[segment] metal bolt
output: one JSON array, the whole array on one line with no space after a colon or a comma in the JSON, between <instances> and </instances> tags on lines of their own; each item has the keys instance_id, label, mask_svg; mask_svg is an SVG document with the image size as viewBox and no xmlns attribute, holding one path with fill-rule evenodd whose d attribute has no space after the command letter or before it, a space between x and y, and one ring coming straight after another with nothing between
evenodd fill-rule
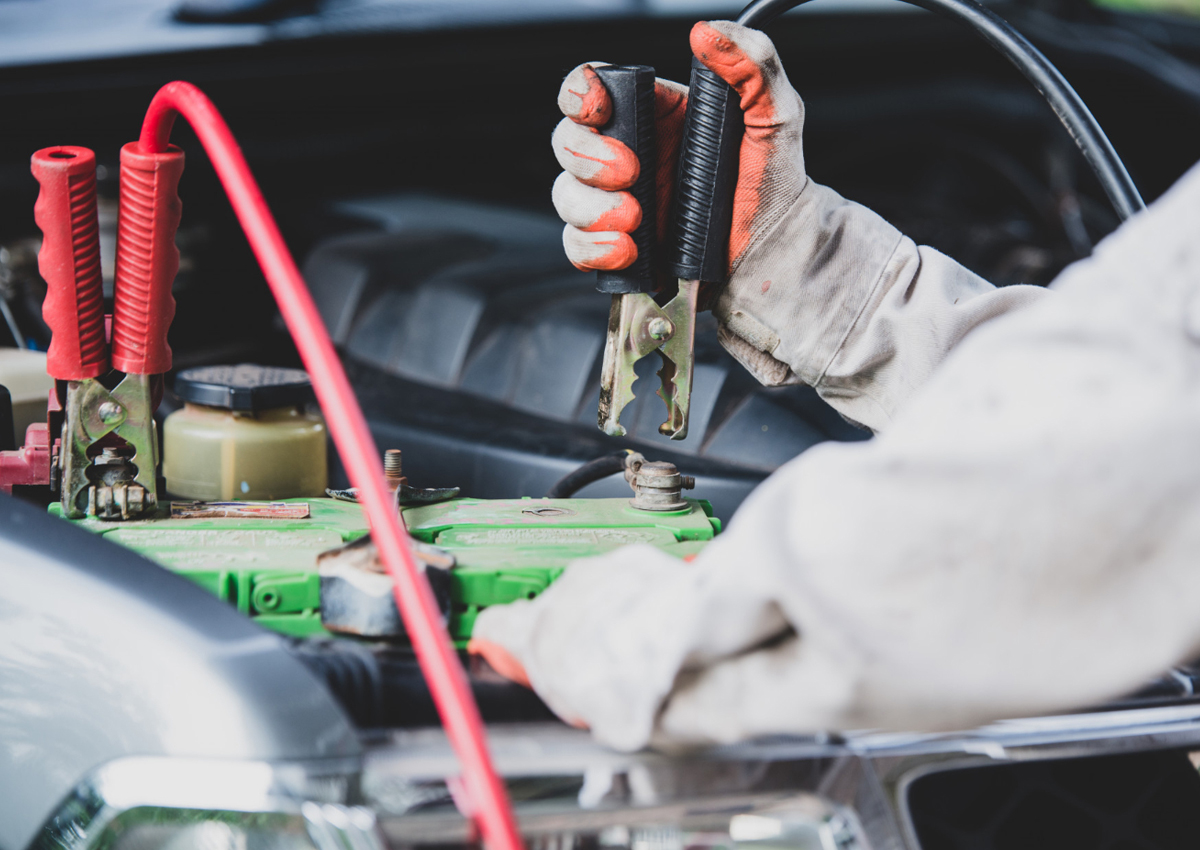
<instances>
[{"instance_id":1,"label":"metal bolt","mask_svg":"<svg viewBox=\"0 0 1200 850\"><path fill-rule=\"evenodd\" d=\"M112 447L104 447L99 455L94 458L93 463L96 465L107 465L123 463L125 459L119 449Z\"/></svg>"},{"instance_id":2,"label":"metal bolt","mask_svg":"<svg viewBox=\"0 0 1200 850\"><path fill-rule=\"evenodd\" d=\"M650 337L656 340L662 340L671 336L674 332L674 326L668 319L661 317L657 317L650 320L647 327Z\"/></svg>"},{"instance_id":3,"label":"metal bolt","mask_svg":"<svg viewBox=\"0 0 1200 850\"><path fill-rule=\"evenodd\" d=\"M106 424L110 424L120 419L123 412L121 407L118 403L111 401L102 403L98 408L97 412L102 422Z\"/></svg>"},{"instance_id":4,"label":"metal bolt","mask_svg":"<svg viewBox=\"0 0 1200 850\"><path fill-rule=\"evenodd\" d=\"M404 490L407 486L407 480L402 471L402 451L397 449L390 449L385 451L384 458L384 470L386 483L390 491Z\"/></svg>"}]
</instances>

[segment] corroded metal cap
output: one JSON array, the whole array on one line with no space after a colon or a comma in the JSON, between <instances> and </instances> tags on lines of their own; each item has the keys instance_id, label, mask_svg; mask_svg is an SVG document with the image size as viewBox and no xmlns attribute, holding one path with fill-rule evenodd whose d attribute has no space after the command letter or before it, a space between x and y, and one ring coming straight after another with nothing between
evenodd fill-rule
<instances>
[{"instance_id":1,"label":"corroded metal cap","mask_svg":"<svg viewBox=\"0 0 1200 850\"><path fill-rule=\"evenodd\" d=\"M682 489L694 489L695 483L694 477L681 475L674 464L667 462L644 461L627 468L626 476L636 496L629 502L634 508L652 511L674 511L686 508L688 503L682 496Z\"/></svg>"}]
</instances>

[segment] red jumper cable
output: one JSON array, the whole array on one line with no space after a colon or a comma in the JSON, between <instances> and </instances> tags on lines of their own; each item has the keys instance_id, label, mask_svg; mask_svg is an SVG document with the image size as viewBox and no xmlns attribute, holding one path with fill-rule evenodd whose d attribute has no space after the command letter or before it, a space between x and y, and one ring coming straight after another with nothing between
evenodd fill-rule
<instances>
[{"instance_id":1,"label":"red jumper cable","mask_svg":"<svg viewBox=\"0 0 1200 850\"><path fill-rule=\"evenodd\" d=\"M318 311L239 148L226 123L206 95L189 83L177 81L160 88L149 106L138 142L125 147L145 157L166 153L175 116L182 115L193 128L210 159L262 269L305 366L352 485L356 487L383 562L393 582L395 598L438 711L463 768L463 780L480 834L490 850L519 850L522 846L506 790L493 767L481 718L462 667L441 621L436 603L411 554L410 542L385 482L378 450ZM147 217L142 225L151 228L154 222Z\"/></svg>"}]
</instances>

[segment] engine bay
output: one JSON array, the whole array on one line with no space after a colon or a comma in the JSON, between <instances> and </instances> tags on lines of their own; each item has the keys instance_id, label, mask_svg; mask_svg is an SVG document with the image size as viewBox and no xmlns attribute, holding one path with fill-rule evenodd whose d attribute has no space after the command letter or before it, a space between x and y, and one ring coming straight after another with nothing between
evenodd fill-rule
<instances>
[{"instance_id":1,"label":"engine bay","mask_svg":"<svg viewBox=\"0 0 1200 850\"><path fill-rule=\"evenodd\" d=\"M153 55L1 70L8 109L28 117L0 141L6 204L0 212L0 286L8 345L44 352L52 337L41 307L47 290L36 264L41 240L29 213L38 188L21 165L30 150L62 137L93 149L105 314L114 313L120 127L135 125L137 109L167 68L204 86L229 118L294 251L379 446L403 450L404 478L428 493L455 494L444 508L410 503L404 514L418 540L442 546L471 570L494 569L488 582L456 576L444 613L460 643L478 606L538 593L572 558L637 538L687 549L710 537L769 472L821 441L865 440L870 434L838 417L808 386L762 388L717 343L713 318L698 317L690 434L678 441L657 432L661 403L640 389L618 438L591 427L600 396L605 303L562 255L559 221L547 209L553 159L536 154L555 119L552 92L560 73L584 53L651 62L666 76L687 76L677 50L688 21L649 15L633 28L607 20L512 26L500 46L486 30L362 33L158 57ZM942 250L995 284L1046 283L1118 225L1096 180L1040 96L965 29L924 13L873 12L791 15L772 25L785 65L807 102L806 157L814 177L880 212L917 241ZM296 636L323 634L316 554L363 538L368 528L354 507L324 497L348 490L337 452L288 443L268 465L297 477L297 457L312 457L305 483L250 484L226 468L220 489L191 484L169 448L193 402L175 376L211 367L294 369L302 364L195 136L181 126L177 141L188 159L170 335L171 368L155 416L164 441L164 488L186 498L280 500L279 515L192 516L181 501L161 508L153 529L90 517L84 525L188 576L268 627ZM1187 56L1189 30L1167 36L1119 14L1084 7L1044 10L1017 6L1004 10L1056 59L1100 118L1140 186L1153 198L1189 164L1184 138L1197 118L1195 93L1166 48ZM610 474L585 481L570 503L545 498L565 474L613 452L640 453L695 479L683 517L629 508L629 477ZM10 451L17 449L39 388L37 380L15 402ZM13 479L12 493L48 505L62 483L56 470L50 487ZM454 548L486 525L510 542L466 554ZM176 456L200 458L198 424L192 424ZM426 534L425 512L448 511L445 528ZM50 432L62 426L62 387L50 408ZM491 68L504 63L503 97L492 96ZM1093 62L1123 38L1123 62ZM637 362L639 388L653 383L649 360ZM26 450L55 455L52 438ZM529 58L515 67L502 61L512 50ZM265 521L273 531L260 539L248 530ZM311 397L289 401L302 417Z\"/></svg>"},{"instance_id":2,"label":"engine bay","mask_svg":"<svg viewBox=\"0 0 1200 850\"><path fill-rule=\"evenodd\" d=\"M554 120L552 91L559 76L581 54L654 62L661 75L687 76L675 49L688 22L649 15L635 29L604 20L512 26L502 50L529 60L505 67L502 98L487 95L500 48L485 29L282 39L253 47L3 70L9 107L31 117L5 136L0 176L9 203L0 211L0 296L14 349L44 351L52 338L43 310L47 282L37 272L43 243L30 215L38 186L19 165L29 149L65 135L96 150L95 174L103 311L111 316L118 258L118 127L135 124L138 104L168 67L204 86L229 118L290 243L377 443L396 457L392 490L417 541L435 547L445 582L441 610L460 649L479 607L537 595L573 559L639 541L694 555L769 472L822 441L868 439L869 433L839 417L810 387L761 387L718 345L713 317L702 313L695 328L695 367L688 438L674 441L656 430L662 403L646 390L654 381L651 360L638 360L637 393L619 438L598 432L605 300L569 265L545 191L553 174L553 159L536 155ZM296 637L328 636L319 555L340 551L351 572L366 582L371 556L357 553L369 530L309 393L274 397L273 437L254 436L230 459L245 421L271 431L256 405L225 404L220 393L287 392L284 377L302 364L198 140L185 126L176 135L187 166L165 384L152 387L167 501L141 518L122 495L121 509L54 503L71 472L55 436L70 402L61 383L49 409L49 431L17 450L46 383L26 376L13 406L12 462L52 469L46 481L13 477L12 494L83 519L82 525L191 579L268 628ZM806 157L814 177L880 212L918 242L936 247L998 285L1049 282L1118 224L1098 183L1045 101L967 30L923 12L791 15L772 25L791 78L807 100ZM1196 96L1161 44L1164 35L1114 14L1084 8L1004 10L1036 40L1039 36L1099 116L1137 181L1153 198L1190 163L1181 139L1196 118ZM691 480L696 498L679 496L672 510L638 506L636 471L610 463L607 471L549 499L557 483L596 458L630 456L661 463ZM1122 63L1090 60L1122 27L1127 44ZM123 462L101 438L80 463ZM1095 39L1063 37L1063 19ZM1186 30L1169 47L1186 54Z\"/></svg>"},{"instance_id":3,"label":"engine bay","mask_svg":"<svg viewBox=\"0 0 1200 850\"><path fill-rule=\"evenodd\" d=\"M405 610L390 535L374 521L384 511L411 539L412 576L424 576L419 597L449 634L442 665L457 657L486 723L552 722L555 716L536 696L465 653L480 609L540 595L572 561L643 543L689 561L720 533L752 490L776 469L821 442L870 439L805 386L762 387L720 345L712 316L696 317L687 438L663 434L652 360L637 360L635 392L617 437L595 427L605 402L606 299L567 261L548 192L556 170L546 142L557 119L553 96L564 73L586 56L653 64L660 75L686 81L689 16L649 13L618 19L540 21L412 31L384 26L303 37L281 34L260 44L0 68L0 101L20 117L0 139L0 347L0 379L10 398L0 417L0 481L13 496L183 577L251 621L286 638L287 652L316 677L365 737L432 725L446 716L444 688L424 684L434 650L424 619ZM944 252L996 285L1048 284L1120 224L1100 184L1045 100L968 30L930 14L872 10L789 15L771 25L789 76L806 101L805 154L812 177L878 212L915 240ZM1092 109L1149 202L1190 166L1200 122L1200 74L1187 63L1200 49L1200 24L1158 29L1132 15L1065 3L1003 6L1003 12L1053 59ZM151 151L153 104L139 143L128 143L144 109L180 79L202 89L228 122L300 272L379 456L347 453L354 417L329 402L329 374L311 368L315 343L289 314L251 228L212 152L211 127L166 124ZM146 204L145 240L178 248L178 263L146 260L147 290L162 278L175 307L151 306L145 340L130 340L131 311L114 281L130 279L130 210ZM95 191L93 302L57 312L48 256L82 244L75 216L89 180ZM1196 680L1188 668L1130 698L1136 706L1191 699ZM131 202L123 172L165 176ZM469 843L457 822L433 825L431 843ZM49 209L55 179L66 233L56 244ZM73 372L53 365L68 336L78 352ZM378 493L361 478L364 463L382 468ZM442 783L427 803L445 809L455 789ZM820 759L845 741L808 743Z\"/></svg>"}]
</instances>

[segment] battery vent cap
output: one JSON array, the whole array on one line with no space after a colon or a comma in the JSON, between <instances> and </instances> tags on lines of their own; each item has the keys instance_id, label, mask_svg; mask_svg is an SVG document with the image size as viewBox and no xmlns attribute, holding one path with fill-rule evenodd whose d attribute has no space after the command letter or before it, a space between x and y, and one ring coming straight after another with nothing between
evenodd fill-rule
<instances>
[{"instance_id":1,"label":"battery vent cap","mask_svg":"<svg viewBox=\"0 0 1200 850\"><path fill-rule=\"evenodd\" d=\"M304 370L249 364L200 367L180 372L175 378L175 392L183 400L191 403L243 412L253 412L282 408L303 406L315 398L309 377Z\"/></svg>"}]
</instances>

